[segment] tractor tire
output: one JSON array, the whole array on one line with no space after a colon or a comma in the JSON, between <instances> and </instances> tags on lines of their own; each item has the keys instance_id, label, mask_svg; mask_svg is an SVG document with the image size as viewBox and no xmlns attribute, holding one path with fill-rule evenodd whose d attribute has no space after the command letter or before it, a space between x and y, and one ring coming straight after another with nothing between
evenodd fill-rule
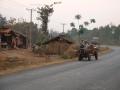
<instances>
[{"instance_id":1,"label":"tractor tire","mask_svg":"<svg viewBox=\"0 0 120 90\"><path fill-rule=\"evenodd\" d=\"M83 57L81 56L79 56L78 61L82 61Z\"/></svg>"},{"instance_id":2,"label":"tractor tire","mask_svg":"<svg viewBox=\"0 0 120 90\"><path fill-rule=\"evenodd\" d=\"M99 53L95 52L95 60L98 60L98 54Z\"/></svg>"},{"instance_id":3,"label":"tractor tire","mask_svg":"<svg viewBox=\"0 0 120 90\"><path fill-rule=\"evenodd\" d=\"M88 61L91 61L91 57L88 53Z\"/></svg>"}]
</instances>

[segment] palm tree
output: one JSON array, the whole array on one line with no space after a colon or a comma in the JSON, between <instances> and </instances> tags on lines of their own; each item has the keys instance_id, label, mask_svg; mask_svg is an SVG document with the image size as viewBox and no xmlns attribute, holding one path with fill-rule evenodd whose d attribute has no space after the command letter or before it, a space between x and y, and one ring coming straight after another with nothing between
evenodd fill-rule
<instances>
[{"instance_id":1,"label":"palm tree","mask_svg":"<svg viewBox=\"0 0 120 90\"><path fill-rule=\"evenodd\" d=\"M90 23L86 21L84 23L85 26L88 26Z\"/></svg>"},{"instance_id":2,"label":"palm tree","mask_svg":"<svg viewBox=\"0 0 120 90\"><path fill-rule=\"evenodd\" d=\"M72 21L70 24L71 27L75 28L75 25Z\"/></svg>"},{"instance_id":3,"label":"palm tree","mask_svg":"<svg viewBox=\"0 0 120 90\"><path fill-rule=\"evenodd\" d=\"M75 14L75 19L77 19L78 21L78 27L79 25L79 21L81 19L81 15L77 14L76 16Z\"/></svg>"},{"instance_id":4,"label":"palm tree","mask_svg":"<svg viewBox=\"0 0 120 90\"><path fill-rule=\"evenodd\" d=\"M92 23L96 23L96 20L94 19L90 19L91 24Z\"/></svg>"},{"instance_id":5,"label":"palm tree","mask_svg":"<svg viewBox=\"0 0 120 90\"><path fill-rule=\"evenodd\" d=\"M82 24L80 25L79 26L80 29L84 27L83 26Z\"/></svg>"}]
</instances>

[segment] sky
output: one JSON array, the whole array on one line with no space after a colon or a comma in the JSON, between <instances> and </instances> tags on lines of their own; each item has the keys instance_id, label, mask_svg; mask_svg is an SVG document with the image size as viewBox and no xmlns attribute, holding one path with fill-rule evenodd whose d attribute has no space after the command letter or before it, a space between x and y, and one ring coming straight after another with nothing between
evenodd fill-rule
<instances>
[{"instance_id":1,"label":"sky","mask_svg":"<svg viewBox=\"0 0 120 90\"><path fill-rule=\"evenodd\" d=\"M17 18L23 18L27 20L25 21L30 21L30 12L25 9L28 8L32 8L37 9L35 8L40 7L44 5L45 4L49 4L49 5L56 1L60 1L63 3L56 5L54 5L54 12L51 17L50 15L49 29L52 30L62 32L63 28L62 27L62 23L65 23L65 31L67 31L71 29L70 24L72 22L74 22L77 29L78 25L76 18L75 20L75 15L78 14L80 14L82 17L80 21L80 25L81 24L85 21L89 21L92 17L93 18L97 21L96 22L95 24L90 24L88 28L93 28L107 25L112 23L112 24L116 25L120 24L120 5L120 0L0 0L0 13L4 16L8 18L12 17ZM33 14L33 21L40 25L40 21L37 21L36 18L38 15L36 11L34 11Z\"/></svg>"}]
</instances>

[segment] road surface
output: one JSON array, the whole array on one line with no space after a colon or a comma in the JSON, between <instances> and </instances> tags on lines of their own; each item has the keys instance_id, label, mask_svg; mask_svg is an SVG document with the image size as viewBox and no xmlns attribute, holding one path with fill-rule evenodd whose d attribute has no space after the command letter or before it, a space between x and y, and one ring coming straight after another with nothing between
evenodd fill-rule
<instances>
[{"instance_id":1,"label":"road surface","mask_svg":"<svg viewBox=\"0 0 120 90\"><path fill-rule=\"evenodd\" d=\"M114 51L110 53L100 57L101 58L97 61L94 60L90 61L84 61L78 62L80 61L71 62L64 64L51 66L35 69L22 72L8 76L2 77L0 79L0 90L120 90L120 48L118 47L111 47L115 50Z\"/></svg>"}]
</instances>

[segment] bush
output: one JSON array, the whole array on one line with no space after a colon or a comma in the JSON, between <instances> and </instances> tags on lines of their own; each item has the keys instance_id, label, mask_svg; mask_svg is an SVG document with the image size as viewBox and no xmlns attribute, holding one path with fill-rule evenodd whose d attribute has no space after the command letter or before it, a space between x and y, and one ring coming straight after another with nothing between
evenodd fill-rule
<instances>
[{"instance_id":1,"label":"bush","mask_svg":"<svg viewBox=\"0 0 120 90\"><path fill-rule=\"evenodd\" d=\"M61 55L61 58L66 59L72 59L72 57L64 54L65 55Z\"/></svg>"}]
</instances>

